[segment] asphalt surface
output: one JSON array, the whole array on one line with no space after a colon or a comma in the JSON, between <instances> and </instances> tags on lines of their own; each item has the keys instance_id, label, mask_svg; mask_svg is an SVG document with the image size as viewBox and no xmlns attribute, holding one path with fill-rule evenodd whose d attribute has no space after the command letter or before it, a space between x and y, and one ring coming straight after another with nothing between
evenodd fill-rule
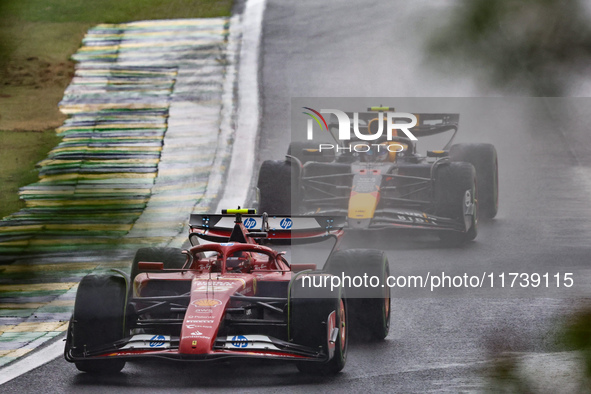
<instances>
[{"instance_id":1,"label":"asphalt surface","mask_svg":"<svg viewBox=\"0 0 591 394\"><path fill-rule=\"evenodd\" d=\"M494 142L499 154L500 186L500 210L497 219L481 225L478 240L461 248L449 248L430 236L380 235L369 238L349 237L348 247L376 247L386 249L392 274L462 273L504 272L573 273L573 288L529 289L456 289L432 295L423 290L398 289L392 305L392 329L384 343L352 343L345 371L333 378L303 377L292 365L258 364L186 365L166 362L129 363L122 374L112 377L95 377L77 372L74 366L59 358L2 386L2 392L66 392L103 392L109 390L140 392L201 391L205 392L238 390L246 392L305 391L374 392L483 391L496 385L486 378L490 356L505 351L539 355L554 350L557 326L591 290L588 262L591 210L588 203L591 190L591 170L585 166L591 138L581 130L589 130L585 117L591 110L586 100L547 100L519 98L490 98L429 101L396 100L403 105L459 109L462 114L460 141ZM449 8L439 2L367 1L363 5L344 1L269 1L265 17L262 66L264 111L258 159L282 159L289 143L290 98L295 97L462 97L499 95L493 90L478 85L467 69L464 76L447 77L427 67L421 59L421 42Z\"/></svg>"}]
</instances>

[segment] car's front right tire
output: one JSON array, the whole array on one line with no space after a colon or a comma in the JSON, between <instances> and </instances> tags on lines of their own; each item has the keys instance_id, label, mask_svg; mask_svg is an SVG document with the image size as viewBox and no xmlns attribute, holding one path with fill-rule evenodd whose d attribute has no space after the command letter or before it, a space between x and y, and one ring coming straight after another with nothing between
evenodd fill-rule
<instances>
[{"instance_id":1,"label":"car's front right tire","mask_svg":"<svg viewBox=\"0 0 591 394\"><path fill-rule=\"evenodd\" d=\"M338 330L338 334L334 343L334 354L327 362L307 361L298 362L296 365L300 372L308 374L325 375L331 375L340 372L346 364L348 345L348 311L347 304L342 287L331 291L331 287L311 287L305 286L301 275L290 283L289 304L289 336L293 343L306 346L312 349L319 349L328 355L329 351L330 330L329 317L334 313L334 325ZM309 274L321 277L332 276L322 272L314 272Z\"/></svg>"}]
</instances>

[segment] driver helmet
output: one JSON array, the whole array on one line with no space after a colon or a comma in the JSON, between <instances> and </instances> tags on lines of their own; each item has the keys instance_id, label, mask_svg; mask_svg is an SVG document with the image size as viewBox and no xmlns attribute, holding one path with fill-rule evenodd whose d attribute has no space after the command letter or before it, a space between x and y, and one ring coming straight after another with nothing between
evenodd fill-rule
<instances>
[{"instance_id":1,"label":"driver helmet","mask_svg":"<svg viewBox=\"0 0 591 394\"><path fill-rule=\"evenodd\" d=\"M386 144L381 144L377 145L368 145L369 149L361 153L362 158L369 162L377 161L378 162L382 162L388 160L389 153Z\"/></svg>"},{"instance_id":2,"label":"driver helmet","mask_svg":"<svg viewBox=\"0 0 591 394\"><path fill-rule=\"evenodd\" d=\"M250 267L250 258L249 254L243 251L238 251L227 257L226 262L226 270L232 272L246 272Z\"/></svg>"}]
</instances>

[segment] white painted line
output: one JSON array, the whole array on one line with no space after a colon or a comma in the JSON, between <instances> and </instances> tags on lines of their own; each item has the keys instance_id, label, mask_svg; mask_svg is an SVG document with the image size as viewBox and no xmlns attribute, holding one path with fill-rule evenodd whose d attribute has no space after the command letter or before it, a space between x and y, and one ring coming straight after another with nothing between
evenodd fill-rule
<instances>
[{"instance_id":1,"label":"white painted line","mask_svg":"<svg viewBox=\"0 0 591 394\"><path fill-rule=\"evenodd\" d=\"M238 96L237 126L233 146L233 150L223 195L218 204L216 212L220 212L224 208L235 208L239 205L244 206L250 191L254 170L256 143L260 120L259 73L259 60L262 31L262 23L266 0L247 0L242 22L243 33L240 54L240 59L238 79Z\"/></svg>"},{"instance_id":2,"label":"white painted line","mask_svg":"<svg viewBox=\"0 0 591 394\"><path fill-rule=\"evenodd\" d=\"M65 343L63 340L66 336L60 335L57 340L48 346L37 351L30 355L26 355L15 362L1 369L0 370L0 385L5 383L42 365L53 360L62 355L64 351Z\"/></svg>"}]
</instances>

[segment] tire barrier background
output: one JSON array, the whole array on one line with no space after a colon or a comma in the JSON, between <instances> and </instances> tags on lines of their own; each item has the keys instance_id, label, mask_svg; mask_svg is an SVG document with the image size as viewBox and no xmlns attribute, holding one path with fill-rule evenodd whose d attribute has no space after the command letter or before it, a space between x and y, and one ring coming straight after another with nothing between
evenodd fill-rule
<instances>
[{"instance_id":1,"label":"tire barrier background","mask_svg":"<svg viewBox=\"0 0 591 394\"><path fill-rule=\"evenodd\" d=\"M75 75L60 104L60 109L70 116L58 132L64 139L39 165L39 181L19 190L26 207L0 221L0 276L0 365L5 365L65 331L73 305L77 283L87 273L117 268L128 270L135 249L141 246L180 246L186 241L188 214L215 210L232 149L234 98L237 56L240 42L239 19L233 18L150 21L113 25L100 25L89 30L80 49L73 57L78 62Z\"/></svg>"}]
</instances>

